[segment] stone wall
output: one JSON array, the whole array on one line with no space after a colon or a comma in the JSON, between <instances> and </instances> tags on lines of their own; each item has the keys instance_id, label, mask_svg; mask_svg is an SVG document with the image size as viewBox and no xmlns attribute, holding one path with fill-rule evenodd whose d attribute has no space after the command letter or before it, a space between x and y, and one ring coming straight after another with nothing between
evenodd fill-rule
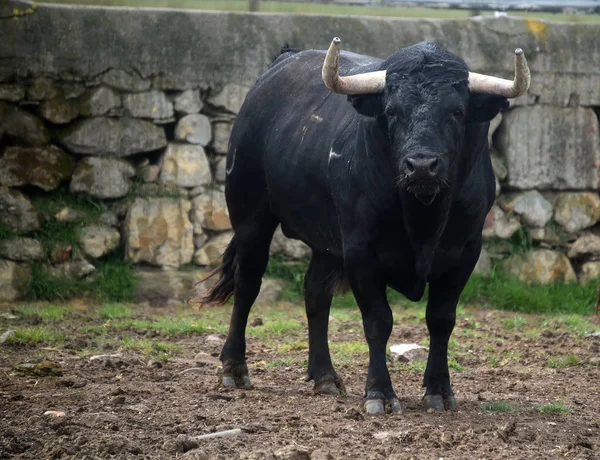
<instances>
[{"instance_id":1,"label":"stone wall","mask_svg":"<svg viewBox=\"0 0 600 460\"><path fill-rule=\"evenodd\" d=\"M55 276L93 277L97 262L118 253L134 265L151 290L158 282L156 269L167 269L169 289L184 297L196 275L181 280L174 269L212 265L232 235L223 193L226 148L231 126L249 88L285 42L295 47L326 47L334 34L343 37L346 49L385 57L399 47L427 39L434 39L466 59L472 70L510 76L512 69L511 51L518 46L525 48L534 75L530 94L513 102L512 109L494 121L490 135L500 196L483 229L487 244L477 269L486 272L495 259L502 259L506 269L528 282L588 280L600 273L600 238L597 223L600 218L600 141L598 111L600 104L600 26L557 24L515 19L424 20L203 12L177 10L44 6L12 1L0 7L0 259L0 299L14 300L21 296L34 260ZM277 233L272 250L297 258L307 254L307 248ZM49 246L48 235L62 226L76 229L71 240ZM514 241L535 250L515 255Z\"/></svg>"}]
</instances>

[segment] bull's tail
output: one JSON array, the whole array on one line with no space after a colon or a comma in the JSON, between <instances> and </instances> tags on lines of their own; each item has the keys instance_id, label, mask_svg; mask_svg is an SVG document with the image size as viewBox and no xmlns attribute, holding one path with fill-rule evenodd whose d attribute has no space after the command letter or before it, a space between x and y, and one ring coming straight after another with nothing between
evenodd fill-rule
<instances>
[{"instance_id":1,"label":"bull's tail","mask_svg":"<svg viewBox=\"0 0 600 460\"><path fill-rule=\"evenodd\" d=\"M206 281L219 273L220 276L217 282L200 297L194 299L194 303L198 303L200 306L205 305L212 305L216 306L225 304L230 299L234 292L234 283L237 266L235 235L227 247L223 255L223 259L222 264L207 274L199 283Z\"/></svg>"}]
</instances>

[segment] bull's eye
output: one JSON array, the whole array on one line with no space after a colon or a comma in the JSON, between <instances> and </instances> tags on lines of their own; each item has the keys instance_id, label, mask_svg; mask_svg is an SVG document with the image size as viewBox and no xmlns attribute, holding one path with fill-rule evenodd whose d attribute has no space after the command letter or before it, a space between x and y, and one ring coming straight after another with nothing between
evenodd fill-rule
<instances>
[{"instance_id":1,"label":"bull's eye","mask_svg":"<svg viewBox=\"0 0 600 460\"><path fill-rule=\"evenodd\" d=\"M465 113L463 108L462 107L457 107L453 113L453 116L458 119L462 119L464 117Z\"/></svg>"},{"instance_id":2,"label":"bull's eye","mask_svg":"<svg viewBox=\"0 0 600 460\"><path fill-rule=\"evenodd\" d=\"M393 109L394 108L388 107L385 112L387 117L390 118L394 117L395 115L395 113Z\"/></svg>"}]
</instances>

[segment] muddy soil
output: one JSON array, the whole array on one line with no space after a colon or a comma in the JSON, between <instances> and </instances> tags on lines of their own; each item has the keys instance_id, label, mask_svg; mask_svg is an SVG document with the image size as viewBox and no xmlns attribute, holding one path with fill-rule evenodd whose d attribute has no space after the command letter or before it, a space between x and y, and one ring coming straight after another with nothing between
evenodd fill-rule
<instances>
[{"instance_id":1,"label":"muddy soil","mask_svg":"<svg viewBox=\"0 0 600 460\"><path fill-rule=\"evenodd\" d=\"M507 330L502 322L514 314L476 309L457 321L457 330L470 330L469 336L456 338L465 347L457 359L462 369L451 371L458 409L447 413L427 413L422 406L422 372L407 365L391 365L391 376L404 410L400 415L369 417L362 412L362 391L368 365L364 354L337 367L349 394L345 397L313 396L312 383L304 381L306 349L278 353L272 343L258 338L248 338L248 359L254 390L224 390L217 385L218 355L224 336L212 333L161 335L159 340L181 345L182 351L162 364L140 352L117 350L113 344L92 339L75 320L65 326L69 336L61 346L25 345L0 345L0 458L38 459L127 458L162 459L174 458L247 459L541 459L551 458L600 459L600 337L584 337L581 332L543 328L529 335L524 326ZM423 321L396 323L390 343L419 342L427 337ZM335 328L329 342L363 340L360 324L354 320ZM236 428L242 429L238 436L190 442L189 437ZM548 366L548 357L563 357L571 354L578 356L572 365ZM561 413L540 413L540 407L559 401L567 409ZM35 363L50 362L35 372L14 369L20 363ZM26 326L32 318L11 318L10 329ZM153 331L131 331L119 333L153 338ZM506 402L510 408L506 413L490 405L495 402ZM119 353L123 355L89 360L92 355ZM487 351L494 349L501 359L492 361ZM0 333L9 328L6 321L0 325ZM138 313L146 318L154 313L146 311ZM591 319L596 331L600 328L598 321ZM279 340L283 343L289 339L284 333ZM61 416L44 413L57 410Z\"/></svg>"}]
</instances>

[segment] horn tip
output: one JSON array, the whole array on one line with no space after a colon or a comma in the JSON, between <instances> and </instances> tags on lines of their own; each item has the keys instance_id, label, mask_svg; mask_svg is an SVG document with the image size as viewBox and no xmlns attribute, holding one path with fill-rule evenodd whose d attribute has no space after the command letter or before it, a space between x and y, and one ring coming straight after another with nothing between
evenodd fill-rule
<instances>
[{"instance_id":1,"label":"horn tip","mask_svg":"<svg viewBox=\"0 0 600 460\"><path fill-rule=\"evenodd\" d=\"M519 56L524 54L524 52L522 48L517 48L515 51L515 55Z\"/></svg>"},{"instance_id":2,"label":"horn tip","mask_svg":"<svg viewBox=\"0 0 600 460\"><path fill-rule=\"evenodd\" d=\"M334 37L332 41L333 44L338 45L341 43L341 39L338 37Z\"/></svg>"}]
</instances>

